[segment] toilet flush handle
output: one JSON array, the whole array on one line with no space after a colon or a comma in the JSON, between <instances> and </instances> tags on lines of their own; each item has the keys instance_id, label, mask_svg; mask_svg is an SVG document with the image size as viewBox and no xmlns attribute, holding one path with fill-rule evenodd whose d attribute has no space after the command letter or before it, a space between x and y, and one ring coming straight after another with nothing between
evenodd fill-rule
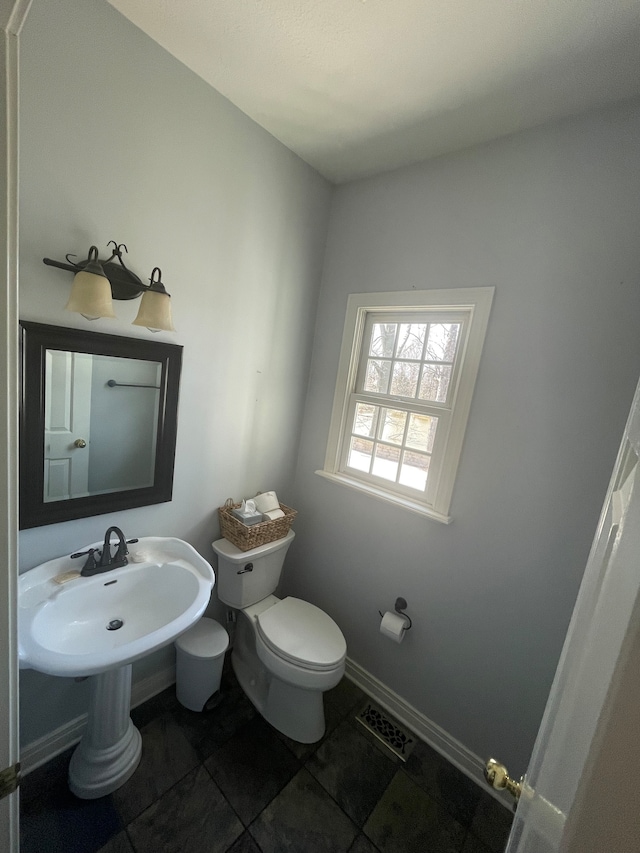
<instances>
[{"instance_id":1,"label":"toilet flush handle","mask_svg":"<svg viewBox=\"0 0 640 853\"><path fill-rule=\"evenodd\" d=\"M237 574L239 575L245 573L254 571L253 570L253 563L249 562L240 570L238 570Z\"/></svg>"}]
</instances>

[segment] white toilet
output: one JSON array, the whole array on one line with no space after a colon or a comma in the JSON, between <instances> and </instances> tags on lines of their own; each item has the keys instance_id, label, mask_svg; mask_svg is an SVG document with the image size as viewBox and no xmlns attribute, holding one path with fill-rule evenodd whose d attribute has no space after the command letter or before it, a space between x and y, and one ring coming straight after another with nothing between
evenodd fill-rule
<instances>
[{"instance_id":1,"label":"white toilet","mask_svg":"<svg viewBox=\"0 0 640 853\"><path fill-rule=\"evenodd\" d=\"M295 534L290 530L286 536L278 540L244 552L224 538L211 544L218 557L217 590L220 601L238 610L236 632L231 659L236 676L245 693L266 720L285 735L301 743L313 743L321 739L325 731L323 692L335 686L342 678L345 669L346 641L337 624L324 612L310 603L291 597L280 599L273 595L279 581L285 556Z\"/></svg>"}]
</instances>

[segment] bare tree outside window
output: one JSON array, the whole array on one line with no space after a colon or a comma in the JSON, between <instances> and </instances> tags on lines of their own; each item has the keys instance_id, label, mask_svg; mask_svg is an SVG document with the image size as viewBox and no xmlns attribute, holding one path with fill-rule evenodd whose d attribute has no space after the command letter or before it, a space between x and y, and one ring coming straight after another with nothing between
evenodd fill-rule
<instances>
[{"instance_id":1,"label":"bare tree outside window","mask_svg":"<svg viewBox=\"0 0 640 853\"><path fill-rule=\"evenodd\" d=\"M415 323L389 324L375 323L372 329L368 355L377 357L368 359L363 390L372 393L440 402L446 401L449 390L460 330L460 323Z\"/></svg>"},{"instance_id":2,"label":"bare tree outside window","mask_svg":"<svg viewBox=\"0 0 640 853\"><path fill-rule=\"evenodd\" d=\"M365 375L361 389L364 393L398 399L446 402L460 333L460 323L428 322L405 322L391 323L373 322L370 327ZM381 478L424 491L439 418L429 414L358 402L355 410L347 465Z\"/></svg>"}]
</instances>

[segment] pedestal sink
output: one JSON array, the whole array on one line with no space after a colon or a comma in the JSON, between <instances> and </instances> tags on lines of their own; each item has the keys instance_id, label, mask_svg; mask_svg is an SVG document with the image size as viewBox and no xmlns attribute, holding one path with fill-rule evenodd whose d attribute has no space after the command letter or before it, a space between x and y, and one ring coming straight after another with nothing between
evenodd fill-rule
<instances>
[{"instance_id":1,"label":"pedestal sink","mask_svg":"<svg viewBox=\"0 0 640 853\"><path fill-rule=\"evenodd\" d=\"M138 765L141 753L141 736L130 720L131 663L170 643L197 621L207 606L214 583L213 568L187 543L176 538L146 537L131 545L128 565L88 577L78 576L59 584L67 573L80 570L83 561L61 556L20 575L18 595L18 631L20 667L34 669L47 674L68 677L91 676L91 696L86 730L72 757L69 773L69 787L79 797L91 799L111 793L127 781ZM101 542L81 550L102 547Z\"/></svg>"}]
</instances>

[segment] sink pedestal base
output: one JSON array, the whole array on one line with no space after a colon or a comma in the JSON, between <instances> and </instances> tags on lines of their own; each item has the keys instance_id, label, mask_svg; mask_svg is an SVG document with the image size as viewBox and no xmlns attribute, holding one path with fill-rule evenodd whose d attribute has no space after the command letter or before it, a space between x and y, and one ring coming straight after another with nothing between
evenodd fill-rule
<instances>
[{"instance_id":1,"label":"sink pedestal base","mask_svg":"<svg viewBox=\"0 0 640 853\"><path fill-rule=\"evenodd\" d=\"M126 782L136 770L141 757L141 735L130 720L131 680L131 664L90 677L91 693L87 727L80 743L72 755L69 770L69 787L76 796L85 799L93 799L110 794Z\"/></svg>"}]
</instances>

